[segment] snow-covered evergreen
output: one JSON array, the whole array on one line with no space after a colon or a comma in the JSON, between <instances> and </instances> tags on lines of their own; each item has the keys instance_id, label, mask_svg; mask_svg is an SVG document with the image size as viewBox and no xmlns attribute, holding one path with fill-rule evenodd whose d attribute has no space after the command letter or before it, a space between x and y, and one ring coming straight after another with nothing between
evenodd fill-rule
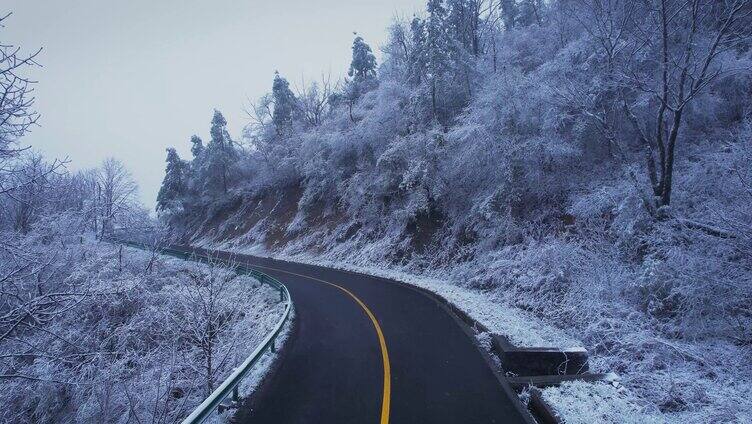
<instances>
[{"instance_id":1,"label":"snow-covered evergreen","mask_svg":"<svg viewBox=\"0 0 752 424\"><path fill-rule=\"evenodd\" d=\"M162 211L173 210L180 207L178 203L186 194L187 165L179 156L174 148L168 148L167 153L165 175L163 182L157 197L157 210Z\"/></svg>"},{"instance_id":2,"label":"snow-covered evergreen","mask_svg":"<svg viewBox=\"0 0 752 424\"><path fill-rule=\"evenodd\" d=\"M349 76L360 80L364 80L376 76L376 59L372 52L371 47L360 36L356 36L353 42L352 51L352 59L348 74Z\"/></svg>"}]
</instances>

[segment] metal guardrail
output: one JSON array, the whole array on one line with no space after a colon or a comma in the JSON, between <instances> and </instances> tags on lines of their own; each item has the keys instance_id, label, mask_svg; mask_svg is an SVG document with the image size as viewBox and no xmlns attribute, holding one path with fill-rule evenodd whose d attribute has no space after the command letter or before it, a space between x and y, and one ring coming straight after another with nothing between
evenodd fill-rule
<instances>
[{"instance_id":1,"label":"metal guardrail","mask_svg":"<svg viewBox=\"0 0 752 424\"><path fill-rule=\"evenodd\" d=\"M288 319L293 305L291 296L286 286L273 277L259 271L240 265L232 264L238 274L249 275L279 291L281 303L286 301L284 313L271 332L267 335L256 349L182 422L182 424L196 424L201 423L209 417L215 409L224 408L222 403L232 392L232 399L235 404L239 401L238 386L268 348L272 352L276 352L275 341ZM168 248L158 248L141 243L112 238L112 241L141 249L156 250L164 254L182 259L206 263L229 262L216 257Z\"/></svg>"}]
</instances>

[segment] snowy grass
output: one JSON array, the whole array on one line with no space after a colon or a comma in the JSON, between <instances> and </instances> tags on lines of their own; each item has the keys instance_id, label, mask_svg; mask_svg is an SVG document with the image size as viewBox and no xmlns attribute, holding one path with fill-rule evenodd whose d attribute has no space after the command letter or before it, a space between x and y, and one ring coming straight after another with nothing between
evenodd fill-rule
<instances>
[{"instance_id":1,"label":"snowy grass","mask_svg":"<svg viewBox=\"0 0 752 424\"><path fill-rule=\"evenodd\" d=\"M557 416L568 424L656 424L666 422L665 417L647 411L639 406L639 401L629 394L626 390L607 383L568 382L556 387L550 387L542 390L542 399L554 408Z\"/></svg>"}]
</instances>

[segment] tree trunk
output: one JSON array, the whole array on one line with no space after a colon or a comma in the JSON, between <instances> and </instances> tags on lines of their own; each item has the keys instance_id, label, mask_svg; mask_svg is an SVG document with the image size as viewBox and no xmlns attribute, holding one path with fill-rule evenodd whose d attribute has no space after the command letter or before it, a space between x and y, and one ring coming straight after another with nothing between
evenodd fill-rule
<instances>
[{"instance_id":1,"label":"tree trunk","mask_svg":"<svg viewBox=\"0 0 752 424\"><path fill-rule=\"evenodd\" d=\"M675 112L671 130L669 136L666 154L666 163L662 178L663 188L661 195L661 206L667 206L670 204L672 191L673 174L675 151L675 147L682 118L683 108L680 108Z\"/></svg>"},{"instance_id":2,"label":"tree trunk","mask_svg":"<svg viewBox=\"0 0 752 424\"><path fill-rule=\"evenodd\" d=\"M213 382L213 341L210 333L206 343L206 353L205 351L206 359L207 378L207 382L208 394L212 393L214 389ZM209 329L211 332L211 326L209 323Z\"/></svg>"},{"instance_id":3,"label":"tree trunk","mask_svg":"<svg viewBox=\"0 0 752 424\"><path fill-rule=\"evenodd\" d=\"M432 79L431 91L432 109L432 114L434 118L434 119L438 119L437 116L436 95L436 84L435 79L436 78Z\"/></svg>"}]
</instances>

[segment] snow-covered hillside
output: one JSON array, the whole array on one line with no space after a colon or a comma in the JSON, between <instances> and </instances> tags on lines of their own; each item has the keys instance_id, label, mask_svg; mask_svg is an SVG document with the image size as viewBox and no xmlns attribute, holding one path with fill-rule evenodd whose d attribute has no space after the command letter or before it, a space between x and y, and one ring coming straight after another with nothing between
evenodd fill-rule
<instances>
[{"instance_id":1,"label":"snow-covered hillside","mask_svg":"<svg viewBox=\"0 0 752 424\"><path fill-rule=\"evenodd\" d=\"M749 2L518 1L430 0L423 16L394 22L379 65L364 39L355 38L350 78L335 86L326 81L293 91L285 78L277 73L270 93L249 108L253 120L240 140L231 139L221 112L213 116L208 144L194 136L191 161L182 160L171 150L158 206L162 219L187 239L280 255L304 256L437 277L483 294L501 308L517 307L585 344L599 369L619 372L630 390L651 409L680 422L744 421L740 411L750 410L752 303L752 130L749 32L752 26Z\"/></svg>"}]
</instances>

